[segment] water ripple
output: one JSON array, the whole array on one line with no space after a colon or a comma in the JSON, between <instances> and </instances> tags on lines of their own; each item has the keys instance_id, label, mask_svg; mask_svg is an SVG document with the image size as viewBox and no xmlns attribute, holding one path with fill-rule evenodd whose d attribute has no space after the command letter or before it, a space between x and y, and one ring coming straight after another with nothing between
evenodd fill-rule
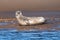
<instances>
[{"instance_id":1,"label":"water ripple","mask_svg":"<svg viewBox=\"0 0 60 40\"><path fill-rule=\"evenodd\" d=\"M0 40L59 40L60 38L60 31L59 30L55 31L52 30L50 31L47 30L46 32L46 30L42 31L41 30L33 31L34 30L30 31L26 30L28 31L21 31L20 29L20 31L13 29L0 29Z\"/></svg>"}]
</instances>

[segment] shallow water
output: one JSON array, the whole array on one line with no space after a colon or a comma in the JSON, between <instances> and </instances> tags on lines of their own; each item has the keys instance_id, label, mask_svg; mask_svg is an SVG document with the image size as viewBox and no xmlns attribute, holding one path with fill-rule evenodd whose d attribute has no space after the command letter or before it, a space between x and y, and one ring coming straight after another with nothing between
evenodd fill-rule
<instances>
[{"instance_id":1,"label":"shallow water","mask_svg":"<svg viewBox=\"0 0 60 40\"><path fill-rule=\"evenodd\" d=\"M10 23L4 22L0 22L0 25L8 25Z\"/></svg>"},{"instance_id":2,"label":"shallow water","mask_svg":"<svg viewBox=\"0 0 60 40\"><path fill-rule=\"evenodd\" d=\"M25 30L19 30L11 28L6 29L8 28L6 28L2 29L4 28L1 29L0 27L0 40L60 40L60 30L55 30L55 28L60 28L60 24L57 24L53 26L53 28L52 26L50 30L39 30L35 29ZM11 23L13 22L0 22L0 26L13 24L15 22ZM49 23L51 22L47 22ZM48 24L48 25L49 25L50 24ZM26 27L26 26L25 25L25 27Z\"/></svg>"},{"instance_id":3,"label":"shallow water","mask_svg":"<svg viewBox=\"0 0 60 40\"><path fill-rule=\"evenodd\" d=\"M0 26L7 25L9 25L17 23L17 22L13 20L14 21L4 21L0 22Z\"/></svg>"},{"instance_id":4,"label":"shallow water","mask_svg":"<svg viewBox=\"0 0 60 40\"><path fill-rule=\"evenodd\" d=\"M49 30L51 31L45 30L34 30L36 31L33 30L29 31L25 30L27 31L13 29L0 29L0 40L60 40L60 30Z\"/></svg>"}]
</instances>

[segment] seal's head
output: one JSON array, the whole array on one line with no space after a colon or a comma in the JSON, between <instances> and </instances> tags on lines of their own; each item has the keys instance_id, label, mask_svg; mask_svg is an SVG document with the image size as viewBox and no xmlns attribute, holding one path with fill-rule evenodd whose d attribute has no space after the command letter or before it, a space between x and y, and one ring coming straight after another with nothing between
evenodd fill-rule
<instances>
[{"instance_id":1,"label":"seal's head","mask_svg":"<svg viewBox=\"0 0 60 40\"><path fill-rule=\"evenodd\" d=\"M20 11L16 11L16 18L20 18L18 17L22 16L22 12Z\"/></svg>"}]
</instances>

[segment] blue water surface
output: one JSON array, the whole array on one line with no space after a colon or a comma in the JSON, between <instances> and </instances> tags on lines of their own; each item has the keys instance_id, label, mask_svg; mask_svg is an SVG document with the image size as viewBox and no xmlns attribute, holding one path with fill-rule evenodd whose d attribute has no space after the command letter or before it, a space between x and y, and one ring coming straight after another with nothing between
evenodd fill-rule
<instances>
[{"instance_id":1,"label":"blue water surface","mask_svg":"<svg viewBox=\"0 0 60 40\"><path fill-rule=\"evenodd\" d=\"M10 29L0 29L0 40L60 40L60 30L48 30L50 31L46 30L29 30L31 31L25 30L24 31L22 30Z\"/></svg>"}]
</instances>

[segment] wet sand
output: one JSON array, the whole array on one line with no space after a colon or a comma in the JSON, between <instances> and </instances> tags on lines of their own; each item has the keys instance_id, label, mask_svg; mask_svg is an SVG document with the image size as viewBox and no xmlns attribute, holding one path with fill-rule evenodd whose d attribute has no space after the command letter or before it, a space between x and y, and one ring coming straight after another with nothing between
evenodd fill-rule
<instances>
[{"instance_id":1,"label":"wet sand","mask_svg":"<svg viewBox=\"0 0 60 40\"><path fill-rule=\"evenodd\" d=\"M36 25L26 26L22 26L18 24L20 23L18 23L16 18L15 17L15 12L0 12L0 23L4 22L8 23L6 25L2 24L4 25L0 25L0 28L15 28L19 30L34 30L32 29L37 30L37 29L40 30L56 30L54 29L59 30L60 30L60 12L58 11L42 11L38 12L40 11L36 12L32 12L28 11L27 13L27 11L23 11L23 15L28 16L43 16L48 20L43 24Z\"/></svg>"}]
</instances>

